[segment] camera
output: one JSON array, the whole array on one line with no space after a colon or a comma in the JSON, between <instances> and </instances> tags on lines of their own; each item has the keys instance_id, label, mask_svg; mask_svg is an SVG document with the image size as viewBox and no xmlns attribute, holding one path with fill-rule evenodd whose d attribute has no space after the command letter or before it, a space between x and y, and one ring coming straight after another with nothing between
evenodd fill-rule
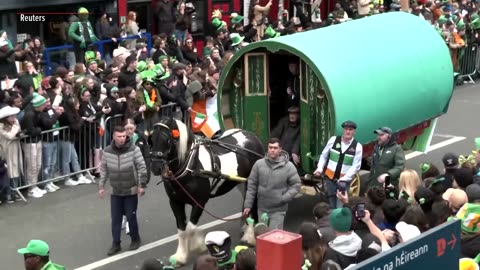
<instances>
[{"instance_id":1,"label":"camera","mask_svg":"<svg viewBox=\"0 0 480 270\"><path fill-rule=\"evenodd\" d=\"M337 181L337 190L340 191L342 195L345 195L347 183L344 181Z\"/></svg>"}]
</instances>

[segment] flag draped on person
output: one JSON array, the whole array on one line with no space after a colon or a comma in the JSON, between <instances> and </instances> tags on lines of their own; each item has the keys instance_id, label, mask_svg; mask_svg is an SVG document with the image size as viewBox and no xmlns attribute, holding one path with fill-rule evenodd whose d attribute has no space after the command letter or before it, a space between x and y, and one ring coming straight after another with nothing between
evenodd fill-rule
<instances>
[{"instance_id":1,"label":"flag draped on person","mask_svg":"<svg viewBox=\"0 0 480 270\"><path fill-rule=\"evenodd\" d=\"M206 137L211 138L216 132L220 130L217 105L217 99L216 94L215 96L208 98L204 100L195 101L192 106L191 117L191 124L193 132L198 133L203 133Z\"/></svg>"}]
</instances>

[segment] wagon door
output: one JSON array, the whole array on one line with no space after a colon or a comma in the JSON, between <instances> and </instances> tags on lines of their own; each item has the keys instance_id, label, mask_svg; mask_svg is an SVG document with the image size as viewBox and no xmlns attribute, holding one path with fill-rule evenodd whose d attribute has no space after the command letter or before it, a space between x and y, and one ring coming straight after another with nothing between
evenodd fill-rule
<instances>
[{"instance_id":1,"label":"wagon door","mask_svg":"<svg viewBox=\"0 0 480 270\"><path fill-rule=\"evenodd\" d=\"M316 152L312 147L313 142L312 138L316 127L313 125L314 121L313 109L315 104L313 99L309 96L309 68L307 64L302 60L300 63L300 107L301 128L300 135L300 148L302 159L302 168L307 172L312 172L313 164L313 160L307 157L310 156Z\"/></svg>"},{"instance_id":2,"label":"wagon door","mask_svg":"<svg viewBox=\"0 0 480 270\"><path fill-rule=\"evenodd\" d=\"M244 62L245 73L245 88L244 111L244 128L249 131L254 132L264 143L267 141L269 134L269 101L267 79L268 81L267 66L267 57L265 53L249 53L245 55Z\"/></svg>"}]
</instances>

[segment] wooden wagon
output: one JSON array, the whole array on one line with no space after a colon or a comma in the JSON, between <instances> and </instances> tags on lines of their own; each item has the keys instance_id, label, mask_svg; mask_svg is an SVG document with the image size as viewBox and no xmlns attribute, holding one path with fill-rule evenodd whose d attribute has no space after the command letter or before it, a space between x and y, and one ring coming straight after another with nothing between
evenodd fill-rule
<instances>
[{"instance_id":1,"label":"wooden wagon","mask_svg":"<svg viewBox=\"0 0 480 270\"><path fill-rule=\"evenodd\" d=\"M359 124L355 138L363 144L365 160L371 155L376 137L373 131L382 126L389 126L398 136L398 141L407 150L425 151L430 142L437 118L447 112L454 86L452 65L448 49L443 40L429 23L418 17L401 11L374 16L316 30L266 40L249 44L234 55L225 67L220 77L218 91L218 109L220 113L220 124L223 129L240 128L254 132L264 141L268 140L270 131L279 114L286 114L287 108L279 106L272 98L277 91L285 91L286 86L282 86L288 73L288 59L297 58L300 68L301 166L305 172L314 172L315 162L329 138L342 132L341 123L348 119ZM352 192L357 195L360 190L360 180L356 179L352 187Z\"/></svg>"}]
</instances>

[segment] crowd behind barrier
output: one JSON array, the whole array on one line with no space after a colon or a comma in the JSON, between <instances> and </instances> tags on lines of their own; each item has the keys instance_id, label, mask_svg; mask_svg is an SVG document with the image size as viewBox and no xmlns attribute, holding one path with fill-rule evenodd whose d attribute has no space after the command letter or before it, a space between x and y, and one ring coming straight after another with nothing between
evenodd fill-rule
<instances>
[{"instance_id":1,"label":"crowd behind barrier","mask_svg":"<svg viewBox=\"0 0 480 270\"><path fill-rule=\"evenodd\" d=\"M142 38L146 39L147 43L148 52L150 52L152 47L152 37L151 33L143 33L136 35L128 36L116 39L116 41L109 39L101 40L92 44L90 47L94 47L100 54L102 59L104 59L105 55L103 48L104 44L111 43L115 43L113 42L119 43L126 40L130 40ZM45 48L44 52L45 62L46 67L44 71L46 77L52 74L52 56L58 55L62 55L68 53L68 50L74 48L74 46L70 44L65 45ZM76 63L69 63L69 65L73 65ZM66 57L59 57L64 58L69 59Z\"/></svg>"},{"instance_id":2,"label":"crowd behind barrier","mask_svg":"<svg viewBox=\"0 0 480 270\"><path fill-rule=\"evenodd\" d=\"M96 122L83 126L76 136L80 139L73 143L63 138L70 138L73 132L69 127L61 127L41 132L40 139L42 146L42 152L30 151L29 147L34 147L31 142L33 137L23 135L18 138L22 147L24 159L29 159L35 162L28 163L23 160L19 163L18 170L19 179L13 179L15 182L11 188L25 203L27 200L22 191L35 186L44 187L50 183L54 183L60 181L65 181L65 185L72 186L79 184L84 184L95 183L95 179L94 174L98 173L100 164L98 163L99 157L94 157L98 153L102 154L99 150L104 148L111 144L112 136L112 132L115 126L123 123L125 119L123 114L107 117L104 121L103 125ZM161 106L159 114L166 117L175 116L176 110L176 103L171 103ZM38 172L38 180L29 182L25 180L25 175L30 171ZM38 152L42 156L35 156ZM104 133L99 131L104 129ZM37 167L38 163L42 166ZM82 177L83 181L78 180Z\"/></svg>"}]
</instances>

